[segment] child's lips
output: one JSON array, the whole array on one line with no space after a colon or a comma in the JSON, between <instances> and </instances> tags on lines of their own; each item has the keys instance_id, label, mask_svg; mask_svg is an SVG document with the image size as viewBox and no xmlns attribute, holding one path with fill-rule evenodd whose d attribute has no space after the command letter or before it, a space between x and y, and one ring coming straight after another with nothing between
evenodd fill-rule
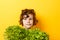
<instances>
[{"instance_id":1,"label":"child's lips","mask_svg":"<svg viewBox=\"0 0 60 40\"><path fill-rule=\"evenodd\" d=\"M28 25L32 25L30 24L25 24Z\"/></svg>"}]
</instances>

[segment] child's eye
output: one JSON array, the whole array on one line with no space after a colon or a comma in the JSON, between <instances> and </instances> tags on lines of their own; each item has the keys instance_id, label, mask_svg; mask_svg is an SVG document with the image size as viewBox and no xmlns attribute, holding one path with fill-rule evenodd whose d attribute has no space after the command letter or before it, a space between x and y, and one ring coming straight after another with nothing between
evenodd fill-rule
<instances>
[{"instance_id":1,"label":"child's eye","mask_svg":"<svg viewBox=\"0 0 60 40\"><path fill-rule=\"evenodd\" d=\"M23 19L26 20L26 18Z\"/></svg>"},{"instance_id":2,"label":"child's eye","mask_svg":"<svg viewBox=\"0 0 60 40\"><path fill-rule=\"evenodd\" d=\"M31 17L29 20L33 20Z\"/></svg>"}]
</instances>

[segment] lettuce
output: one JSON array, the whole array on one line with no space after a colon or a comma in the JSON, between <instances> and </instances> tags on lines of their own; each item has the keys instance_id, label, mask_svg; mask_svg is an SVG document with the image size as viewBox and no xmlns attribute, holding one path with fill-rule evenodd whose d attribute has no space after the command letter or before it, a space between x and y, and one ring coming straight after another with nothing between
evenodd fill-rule
<instances>
[{"instance_id":1,"label":"lettuce","mask_svg":"<svg viewBox=\"0 0 60 40\"><path fill-rule=\"evenodd\" d=\"M4 33L4 36L5 40L49 40L49 39L48 35L44 32L40 31L41 30L37 28L33 29L29 29L27 30L23 28L22 28L19 26L9 26Z\"/></svg>"}]
</instances>

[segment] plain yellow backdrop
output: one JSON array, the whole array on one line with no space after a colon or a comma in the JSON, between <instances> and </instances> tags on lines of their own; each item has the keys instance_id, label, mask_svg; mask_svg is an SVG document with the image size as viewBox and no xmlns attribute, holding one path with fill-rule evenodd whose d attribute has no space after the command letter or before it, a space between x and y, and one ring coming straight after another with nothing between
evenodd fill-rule
<instances>
[{"instance_id":1,"label":"plain yellow backdrop","mask_svg":"<svg viewBox=\"0 0 60 40\"><path fill-rule=\"evenodd\" d=\"M3 35L6 28L11 25L19 25L19 21L18 23L19 19L19 15L20 17L21 10L26 8L30 9L30 8L35 10L36 14L36 16L39 22L38 23L36 26L39 26L40 29L48 34L49 34L49 39L52 40L60 40L60 2L59 4L60 1L58 0L0 0L0 40L4 40L4 35Z\"/></svg>"}]
</instances>

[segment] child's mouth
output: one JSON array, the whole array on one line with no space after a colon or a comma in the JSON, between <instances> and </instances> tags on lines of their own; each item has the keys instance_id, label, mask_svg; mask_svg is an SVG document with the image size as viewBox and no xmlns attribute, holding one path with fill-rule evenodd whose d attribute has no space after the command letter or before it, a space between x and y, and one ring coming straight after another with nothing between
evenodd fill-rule
<instances>
[{"instance_id":1,"label":"child's mouth","mask_svg":"<svg viewBox=\"0 0 60 40\"><path fill-rule=\"evenodd\" d=\"M26 25L30 25L32 24L28 24Z\"/></svg>"}]
</instances>

